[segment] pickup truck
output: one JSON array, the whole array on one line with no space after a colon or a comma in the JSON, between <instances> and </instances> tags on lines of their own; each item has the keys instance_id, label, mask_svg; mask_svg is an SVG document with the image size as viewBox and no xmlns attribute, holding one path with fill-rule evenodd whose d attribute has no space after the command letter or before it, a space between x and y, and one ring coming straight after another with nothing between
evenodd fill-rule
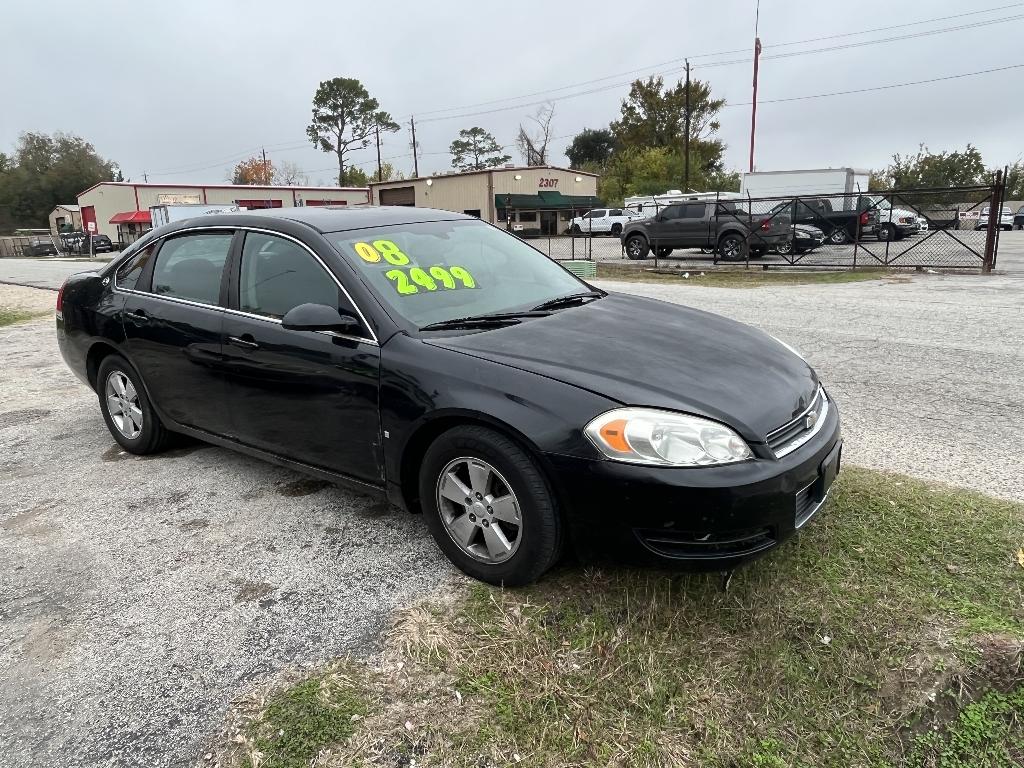
<instances>
[{"instance_id":1,"label":"pickup truck","mask_svg":"<svg viewBox=\"0 0 1024 768\"><path fill-rule=\"evenodd\" d=\"M688 201L668 205L653 217L628 222L622 230L621 239L626 255L633 260L646 258L653 249L657 257L666 257L676 248L703 248L716 250L723 260L742 260L747 247L754 256L789 242L791 238L791 221L788 215L748 214L733 203Z\"/></svg>"},{"instance_id":2,"label":"pickup truck","mask_svg":"<svg viewBox=\"0 0 1024 768\"><path fill-rule=\"evenodd\" d=\"M877 234L878 216L874 208L866 210L835 210L829 198L797 198L776 204L767 214L772 215L787 215L795 224L815 227L823 232L827 243L838 245L853 241L858 238L858 227L861 236Z\"/></svg>"},{"instance_id":3,"label":"pickup truck","mask_svg":"<svg viewBox=\"0 0 1024 768\"><path fill-rule=\"evenodd\" d=\"M857 199L857 211L875 212L878 222L876 234L880 241L896 240L917 233L922 229L918 213L903 208L893 207L890 201L882 195L859 195Z\"/></svg>"}]
</instances>

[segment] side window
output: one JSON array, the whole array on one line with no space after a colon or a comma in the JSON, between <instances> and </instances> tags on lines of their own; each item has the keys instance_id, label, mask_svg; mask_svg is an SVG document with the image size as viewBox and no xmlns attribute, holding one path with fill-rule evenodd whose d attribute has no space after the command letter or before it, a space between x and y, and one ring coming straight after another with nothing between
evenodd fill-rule
<instances>
[{"instance_id":1,"label":"side window","mask_svg":"<svg viewBox=\"0 0 1024 768\"><path fill-rule=\"evenodd\" d=\"M338 285L310 253L294 242L278 237L248 232L245 239L241 262L239 286L239 308L243 311L280 319L295 306L307 303L322 304L336 308L345 304Z\"/></svg>"},{"instance_id":2,"label":"side window","mask_svg":"<svg viewBox=\"0 0 1024 768\"><path fill-rule=\"evenodd\" d=\"M142 273L156 249L157 245L153 244L141 250L128 259L125 264L119 267L115 275L115 283L116 287L128 290L134 290Z\"/></svg>"},{"instance_id":3,"label":"side window","mask_svg":"<svg viewBox=\"0 0 1024 768\"><path fill-rule=\"evenodd\" d=\"M607 211L603 209L593 211L593 218L601 218L606 217Z\"/></svg>"},{"instance_id":4,"label":"side window","mask_svg":"<svg viewBox=\"0 0 1024 768\"><path fill-rule=\"evenodd\" d=\"M229 233L202 233L166 239L157 256L153 274L153 293L190 300L206 304L218 305L222 273L228 256L233 235Z\"/></svg>"},{"instance_id":5,"label":"side window","mask_svg":"<svg viewBox=\"0 0 1024 768\"><path fill-rule=\"evenodd\" d=\"M670 205L663 210L663 218L669 219L683 218L683 205Z\"/></svg>"},{"instance_id":6,"label":"side window","mask_svg":"<svg viewBox=\"0 0 1024 768\"><path fill-rule=\"evenodd\" d=\"M623 215L623 211L618 209L614 209L609 212L609 215L614 217L621 216Z\"/></svg>"},{"instance_id":7,"label":"side window","mask_svg":"<svg viewBox=\"0 0 1024 768\"><path fill-rule=\"evenodd\" d=\"M684 211L681 218L692 219L700 219L705 217L707 205L703 203L695 204L690 203L684 206Z\"/></svg>"}]
</instances>

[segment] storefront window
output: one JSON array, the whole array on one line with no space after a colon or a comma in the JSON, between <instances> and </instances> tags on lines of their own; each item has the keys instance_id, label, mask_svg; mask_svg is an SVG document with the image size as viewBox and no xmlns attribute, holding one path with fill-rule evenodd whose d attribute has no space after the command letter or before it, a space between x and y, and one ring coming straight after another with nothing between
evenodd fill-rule
<instances>
[{"instance_id":1,"label":"storefront window","mask_svg":"<svg viewBox=\"0 0 1024 768\"><path fill-rule=\"evenodd\" d=\"M537 222L537 211L520 211L518 215L518 220L521 222Z\"/></svg>"}]
</instances>

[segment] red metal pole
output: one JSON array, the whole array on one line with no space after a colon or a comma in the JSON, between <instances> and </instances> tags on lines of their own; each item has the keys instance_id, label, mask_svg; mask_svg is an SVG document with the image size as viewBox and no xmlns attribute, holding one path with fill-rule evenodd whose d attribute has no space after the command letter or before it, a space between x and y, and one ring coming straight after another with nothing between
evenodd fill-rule
<instances>
[{"instance_id":1,"label":"red metal pole","mask_svg":"<svg viewBox=\"0 0 1024 768\"><path fill-rule=\"evenodd\" d=\"M751 120L750 151L749 158L749 172L754 173L754 168L755 139L756 121L757 97L758 83L759 56L761 51L761 44L759 38L756 36L754 50L753 83L753 94Z\"/></svg>"}]
</instances>

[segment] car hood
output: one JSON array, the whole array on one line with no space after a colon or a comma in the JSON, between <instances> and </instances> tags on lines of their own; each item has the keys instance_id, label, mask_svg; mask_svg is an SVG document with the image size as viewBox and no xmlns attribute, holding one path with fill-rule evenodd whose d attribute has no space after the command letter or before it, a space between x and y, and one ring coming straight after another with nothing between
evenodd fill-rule
<instances>
[{"instance_id":1,"label":"car hood","mask_svg":"<svg viewBox=\"0 0 1024 768\"><path fill-rule=\"evenodd\" d=\"M816 375L804 360L762 331L736 321L688 307L645 298L612 293L599 300L513 325L477 333L423 339L429 344L526 370L602 395L621 404L662 408L698 414L730 425L749 441L762 442L766 434L795 417L808 406L818 387Z\"/></svg>"}]
</instances>

